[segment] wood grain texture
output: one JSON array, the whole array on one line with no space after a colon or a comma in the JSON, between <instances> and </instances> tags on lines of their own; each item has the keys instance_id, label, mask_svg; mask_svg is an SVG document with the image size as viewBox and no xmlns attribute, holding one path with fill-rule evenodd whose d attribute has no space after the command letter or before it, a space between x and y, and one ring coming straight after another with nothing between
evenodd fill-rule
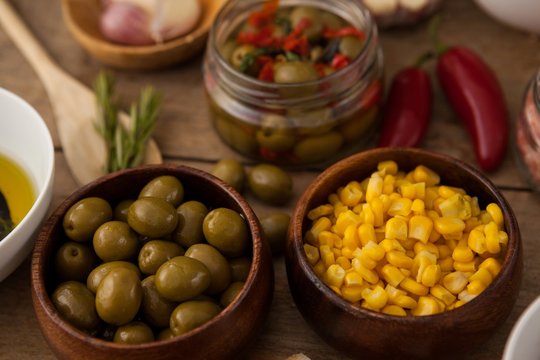
<instances>
[{"instance_id":1,"label":"wood grain texture","mask_svg":"<svg viewBox=\"0 0 540 360\"><path fill-rule=\"evenodd\" d=\"M118 78L118 90L125 108L136 99L141 88L150 83L163 93L163 111L154 137L168 162L187 164L208 171L217 159L231 157L250 163L223 144L213 130L208 114L202 82L201 66L202 54L181 65L162 71L138 72L112 70ZM463 44L482 54L499 76L508 105L512 122L517 118L526 83L540 64L540 38L498 24L483 13L470 0L449 0L444 3L441 12L440 38L451 44ZM516 167L513 154L510 150L501 168L488 176L501 190L515 212L522 235L524 259L523 280L516 304L509 317L483 346L472 350L465 359L491 360L501 358L505 342L519 315L540 293L540 243L537 238L540 231L540 196L533 194ZM294 304L288 287L283 256L274 257L274 267L276 280L274 300L262 333L248 352L247 359L278 360L302 352L314 360L337 360L345 357L326 344L307 324ZM40 332L32 307L30 292L30 262L26 261L17 271L0 284L0 359L55 359ZM17 0L11 2L30 29L54 60L65 70L87 86L91 86L102 65L83 50L70 34L62 20L60 0L43 1ZM4 32L0 28L0 85L20 95L36 108L46 121L52 133L56 149L56 172L52 210L78 187L68 168L60 143L52 109L43 86L34 72ZM437 84L434 80L434 112L423 147L455 156L475 166L473 149L464 128L448 106ZM385 55L386 83L402 67L413 63L416 58L430 47L426 22L414 27L381 31L381 41ZM291 211L302 192L318 173L317 171L294 171L294 198L284 207ZM265 206L247 193L247 199L259 215L277 209ZM428 63L427 70L433 75L433 63Z\"/></svg>"}]
</instances>

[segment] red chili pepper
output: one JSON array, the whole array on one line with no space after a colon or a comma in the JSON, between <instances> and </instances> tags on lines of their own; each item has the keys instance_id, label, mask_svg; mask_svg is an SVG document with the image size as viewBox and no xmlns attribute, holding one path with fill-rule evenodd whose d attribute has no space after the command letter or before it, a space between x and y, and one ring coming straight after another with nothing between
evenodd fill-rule
<instances>
[{"instance_id":1,"label":"red chili pepper","mask_svg":"<svg viewBox=\"0 0 540 360\"><path fill-rule=\"evenodd\" d=\"M338 53L332 58L331 65L334 69L338 70L341 69L350 64L350 58L345 55Z\"/></svg>"},{"instance_id":2,"label":"red chili pepper","mask_svg":"<svg viewBox=\"0 0 540 360\"><path fill-rule=\"evenodd\" d=\"M477 160L482 169L489 171L496 169L500 164L506 154L509 132L508 114L503 94L496 75L482 59L470 49L456 46L448 49L439 56L436 69L437 76L444 92L451 105L466 126L473 140Z\"/></svg>"},{"instance_id":3,"label":"red chili pepper","mask_svg":"<svg viewBox=\"0 0 540 360\"><path fill-rule=\"evenodd\" d=\"M350 36L354 36L361 40L365 39L365 33L360 30L354 27L350 26L342 28L336 30L334 29L329 29L327 28L323 30L322 35L324 37L328 38L332 38Z\"/></svg>"},{"instance_id":4,"label":"red chili pepper","mask_svg":"<svg viewBox=\"0 0 540 360\"><path fill-rule=\"evenodd\" d=\"M271 23L272 21L278 6L278 0L272 0L265 3L261 11L255 11L250 14L248 21L249 24L257 28L263 27Z\"/></svg>"},{"instance_id":5,"label":"red chili pepper","mask_svg":"<svg viewBox=\"0 0 540 360\"><path fill-rule=\"evenodd\" d=\"M256 47L273 47L278 48L281 46L282 40L273 36L272 37L273 29L271 26L269 26L255 32L242 32L238 33L236 40L238 44L248 44L252 45Z\"/></svg>"},{"instance_id":6,"label":"red chili pepper","mask_svg":"<svg viewBox=\"0 0 540 360\"><path fill-rule=\"evenodd\" d=\"M297 38L294 36L288 35L283 42L282 48L286 51L292 52L296 53L300 55L307 55L309 52L309 42L306 37Z\"/></svg>"},{"instance_id":7,"label":"red chili pepper","mask_svg":"<svg viewBox=\"0 0 540 360\"><path fill-rule=\"evenodd\" d=\"M264 64L258 75L258 79L261 80L266 81L273 82L274 78L273 69L273 61L268 61L264 63Z\"/></svg>"},{"instance_id":8,"label":"red chili pepper","mask_svg":"<svg viewBox=\"0 0 540 360\"><path fill-rule=\"evenodd\" d=\"M381 147L415 147L419 145L427 129L431 112L433 95L429 76L423 69L416 67L407 67L399 72L394 78L392 82L386 104L385 104L381 134L378 144Z\"/></svg>"}]
</instances>

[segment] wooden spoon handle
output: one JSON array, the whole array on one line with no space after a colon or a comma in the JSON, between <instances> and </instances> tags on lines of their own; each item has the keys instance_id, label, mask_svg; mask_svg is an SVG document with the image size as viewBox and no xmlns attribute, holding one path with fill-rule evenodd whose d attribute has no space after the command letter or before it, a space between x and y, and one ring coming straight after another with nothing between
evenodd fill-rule
<instances>
[{"instance_id":1,"label":"wooden spoon handle","mask_svg":"<svg viewBox=\"0 0 540 360\"><path fill-rule=\"evenodd\" d=\"M59 77L65 77L65 72L55 64L47 53L14 10L7 0L0 0L0 23L3 27L5 31L34 69L44 84L48 92L50 91L55 79Z\"/></svg>"}]
</instances>

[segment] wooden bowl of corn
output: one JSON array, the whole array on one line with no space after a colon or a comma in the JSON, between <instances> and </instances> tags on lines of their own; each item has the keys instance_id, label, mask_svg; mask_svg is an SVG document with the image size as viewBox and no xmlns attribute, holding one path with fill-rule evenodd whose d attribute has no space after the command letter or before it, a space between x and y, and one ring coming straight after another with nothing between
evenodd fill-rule
<instances>
[{"instance_id":1,"label":"wooden bowl of corn","mask_svg":"<svg viewBox=\"0 0 540 360\"><path fill-rule=\"evenodd\" d=\"M286 264L289 286L295 302L306 321L327 343L354 358L435 358L453 356L472 351L483 342L506 320L518 296L522 269L522 247L518 225L512 209L495 185L477 169L449 156L418 149L400 149L380 148L357 153L335 164L320 174L304 192L293 213L286 250Z\"/></svg>"}]
</instances>

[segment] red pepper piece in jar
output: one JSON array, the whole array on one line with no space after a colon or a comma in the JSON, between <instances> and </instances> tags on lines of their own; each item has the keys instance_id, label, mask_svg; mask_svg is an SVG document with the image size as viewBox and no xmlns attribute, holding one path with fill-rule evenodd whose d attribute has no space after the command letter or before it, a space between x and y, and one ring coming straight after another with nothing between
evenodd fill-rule
<instances>
[{"instance_id":1,"label":"red pepper piece in jar","mask_svg":"<svg viewBox=\"0 0 540 360\"><path fill-rule=\"evenodd\" d=\"M386 104L384 110L382 129L378 144L379 147L415 147L420 144L424 136L428 126L431 113L433 93L429 76L423 69L416 67L407 67L400 71L394 78L392 82Z\"/></svg>"},{"instance_id":2,"label":"red pepper piece in jar","mask_svg":"<svg viewBox=\"0 0 540 360\"><path fill-rule=\"evenodd\" d=\"M508 114L503 94L496 75L482 59L470 49L460 46L456 46L442 52L439 56L436 69L438 79L447 98L454 110L464 123L473 140L476 157L481 168L486 171L491 171L496 169L505 157L508 143L509 131Z\"/></svg>"},{"instance_id":3,"label":"red pepper piece in jar","mask_svg":"<svg viewBox=\"0 0 540 360\"><path fill-rule=\"evenodd\" d=\"M336 54L335 54L332 60L331 65L334 69L338 70L343 68L350 64L351 61L350 58L345 55L338 53Z\"/></svg>"}]
</instances>

